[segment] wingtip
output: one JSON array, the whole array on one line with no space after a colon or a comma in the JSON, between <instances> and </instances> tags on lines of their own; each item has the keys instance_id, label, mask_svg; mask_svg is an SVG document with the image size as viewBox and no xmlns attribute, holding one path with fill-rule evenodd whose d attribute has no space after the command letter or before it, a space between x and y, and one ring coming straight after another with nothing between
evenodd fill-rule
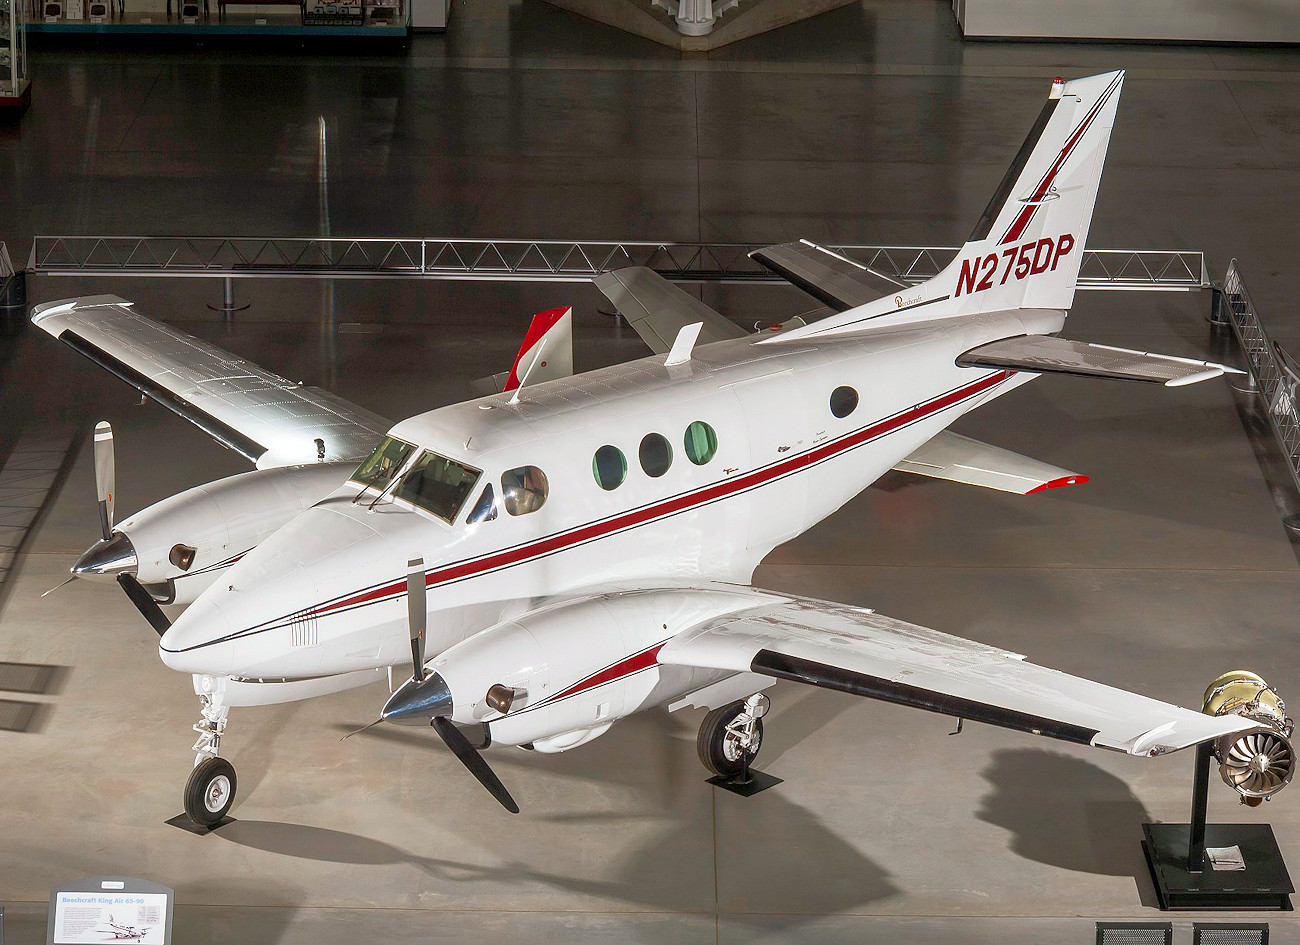
<instances>
[{"instance_id":1,"label":"wingtip","mask_svg":"<svg viewBox=\"0 0 1300 945\"><path fill-rule=\"evenodd\" d=\"M1082 475L1072 475L1058 478L1039 485L1024 494L1032 494L1052 489L1084 484L1090 481L1090 477Z\"/></svg>"}]
</instances>

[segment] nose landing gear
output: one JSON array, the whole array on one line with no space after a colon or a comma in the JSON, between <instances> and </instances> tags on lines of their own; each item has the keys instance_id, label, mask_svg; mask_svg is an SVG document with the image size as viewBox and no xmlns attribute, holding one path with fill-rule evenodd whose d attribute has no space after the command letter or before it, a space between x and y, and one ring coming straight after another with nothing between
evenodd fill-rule
<instances>
[{"instance_id":1,"label":"nose landing gear","mask_svg":"<svg viewBox=\"0 0 1300 945\"><path fill-rule=\"evenodd\" d=\"M229 707L221 703L218 697L203 693L199 695L202 703L202 719L192 727L200 735L192 748L196 755L195 764L184 788L184 813L167 822L197 834L205 834L234 820L227 815L236 796L237 780L234 766L219 754L220 741L227 724Z\"/></svg>"},{"instance_id":2,"label":"nose landing gear","mask_svg":"<svg viewBox=\"0 0 1300 945\"><path fill-rule=\"evenodd\" d=\"M763 718L770 706L770 700L763 693L756 693L743 700L712 710L703 720L697 738L697 749L701 762L716 775L707 782L741 796L750 796L780 783L781 779L750 769L760 749L763 737Z\"/></svg>"}]
</instances>

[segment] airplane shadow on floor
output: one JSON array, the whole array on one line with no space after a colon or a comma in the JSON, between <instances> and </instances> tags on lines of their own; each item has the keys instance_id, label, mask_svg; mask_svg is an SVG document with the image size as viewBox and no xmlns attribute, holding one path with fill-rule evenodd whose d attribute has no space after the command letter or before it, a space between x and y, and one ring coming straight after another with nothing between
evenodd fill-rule
<instances>
[{"instance_id":1,"label":"airplane shadow on floor","mask_svg":"<svg viewBox=\"0 0 1300 945\"><path fill-rule=\"evenodd\" d=\"M1148 874L1141 848L1142 825L1154 819L1124 781L1087 761L1058 752L1038 749L1008 749L995 752L989 766L982 773L994 789L982 801L976 817L1011 832L1010 850L1024 858L1073 871L1115 876L1132 875L1142 885Z\"/></svg>"},{"instance_id":2,"label":"airplane shadow on floor","mask_svg":"<svg viewBox=\"0 0 1300 945\"><path fill-rule=\"evenodd\" d=\"M673 733L681 724L658 712L628 722L669 729L660 754L646 756L647 732L623 739L605 737L562 757L492 751L488 756L507 784L515 788L533 830L553 831L561 837L568 822L597 820L610 823L660 821L663 827L611 869L602 863L598 873L572 875L548 870L545 863L502 862L488 865L430 856L384 841L314 825L238 820L212 834L227 842L284 856L359 866L412 865L434 881L483 887L540 884L564 891L669 911L699 911L699 893L664 877L682 864L683 851L700 848L699 796L684 800L683 794L705 790L703 768L686 762L687 749ZM783 797L780 787L748 800L721 793L713 801L719 808L715 823L736 823L734 817L723 818L721 805L742 805L742 831L718 837L717 898L727 910L764 912L798 912L813 915L850 910L898 893L886 871L825 827L815 814ZM608 787L632 789L637 800L632 809L550 813L530 810L524 785L529 769ZM375 729L375 736L432 753L442 748L420 731ZM789 875L811 878L792 889ZM676 810L689 804L695 816L678 816ZM465 773L465 791L478 789ZM790 917L792 925L805 921L798 915ZM647 767L659 770L647 778Z\"/></svg>"}]
</instances>

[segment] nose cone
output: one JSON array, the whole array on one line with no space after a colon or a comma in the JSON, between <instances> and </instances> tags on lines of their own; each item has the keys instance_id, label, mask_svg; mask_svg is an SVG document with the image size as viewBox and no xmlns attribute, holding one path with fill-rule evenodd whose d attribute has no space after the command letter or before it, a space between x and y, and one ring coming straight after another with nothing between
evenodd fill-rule
<instances>
[{"instance_id":1,"label":"nose cone","mask_svg":"<svg viewBox=\"0 0 1300 945\"><path fill-rule=\"evenodd\" d=\"M436 716L450 717L453 705L452 695L444 679L436 673L426 676L423 681L409 680L393 693L381 711L381 720L409 724L421 723L427 724Z\"/></svg>"},{"instance_id":2,"label":"nose cone","mask_svg":"<svg viewBox=\"0 0 1300 945\"><path fill-rule=\"evenodd\" d=\"M164 664L173 670L193 674L224 675L233 671L230 647L221 645L232 636L231 623L221 608L201 598L176 619L159 641L159 654Z\"/></svg>"},{"instance_id":3,"label":"nose cone","mask_svg":"<svg viewBox=\"0 0 1300 945\"><path fill-rule=\"evenodd\" d=\"M98 541L79 557L70 569L72 574L79 578L95 581L114 581L118 573L137 573L138 561L135 549L127 536L120 532L114 534L111 539Z\"/></svg>"}]
</instances>

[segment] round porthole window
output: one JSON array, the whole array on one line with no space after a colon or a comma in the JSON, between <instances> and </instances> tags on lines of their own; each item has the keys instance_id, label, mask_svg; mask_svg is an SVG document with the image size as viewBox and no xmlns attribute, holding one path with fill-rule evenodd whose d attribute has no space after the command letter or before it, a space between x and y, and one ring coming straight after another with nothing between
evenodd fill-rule
<instances>
[{"instance_id":1,"label":"round porthole window","mask_svg":"<svg viewBox=\"0 0 1300 945\"><path fill-rule=\"evenodd\" d=\"M685 451L690 461L696 465L705 465L715 456L717 449L717 437L713 428L708 424L702 421L694 421L687 427L684 438L684 445Z\"/></svg>"},{"instance_id":2,"label":"round porthole window","mask_svg":"<svg viewBox=\"0 0 1300 945\"><path fill-rule=\"evenodd\" d=\"M657 433L649 433L642 439L639 449L639 460L643 469L648 476L655 478L662 476L668 471L672 461L672 450L667 438Z\"/></svg>"},{"instance_id":3,"label":"round porthole window","mask_svg":"<svg viewBox=\"0 0 1300 945\"><path fill-rule=\"evenodd\" d=\"M594 454L592 466L594 478L601 488L608 491L615 489L625 481L627 470L627 461L622 451L613 445L605 445L598 449Z\"/></svg>"},{"instance_id":4,"label":"round porthole window","mask_svg":"<svg viewBox=\"0 0 1300 945\"><path fill-rule=\"evenodd\" d=\"M829 404L831 413L838 418L845 418L856 409L859 401L858 393L854 388L846 386L840 386L833 391L830 397Z\"/></svg>"}]
</instances>

